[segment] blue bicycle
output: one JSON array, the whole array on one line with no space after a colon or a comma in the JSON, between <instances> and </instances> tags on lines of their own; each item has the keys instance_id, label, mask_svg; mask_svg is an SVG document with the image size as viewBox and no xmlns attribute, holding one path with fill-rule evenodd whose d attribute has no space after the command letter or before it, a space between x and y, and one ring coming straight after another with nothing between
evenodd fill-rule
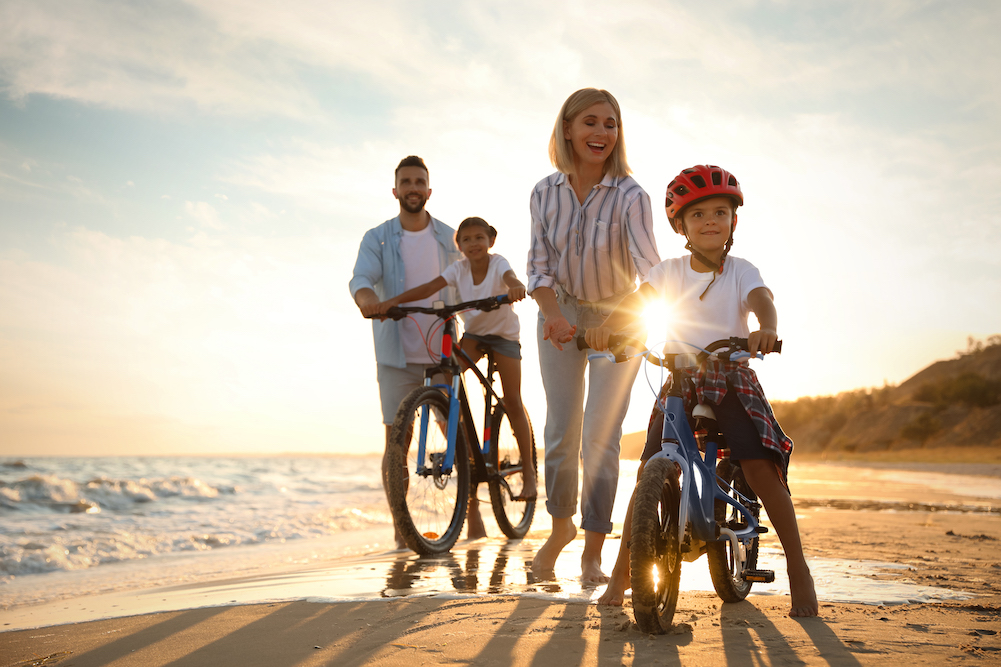
<instances>
[{"instance_id":1,"label":"blue bicycle","mask_svg":"<svg viewBox=\"0 0 1001 667\"><path fill-rule=\"evenodd\" d=\"M645 632L660 634L669 629L677 606L682 561L692 562L706 553L715 590L724 602L737 602L747 597L754 582L774 582L774 571L757 569L758 537L768 529L759 524L760 506L739 465L730 461L727 450L719 448L720 435L711 406L697 404L691 412L696 423L694 432L685 409L682 382L687 381L676 371L699 366L711 357L730 362L748 358L747 339L733 338L717 341L696 353L660 354L646 349L642 342L614 334L608 341L612 352L592 355L620 362L639 356L669 372L675 378L658 393L656 408L664 415L660 450L647 461L634 492L630 562L633 608L637 625ZM580 349L588 348L582 337L577 339ZM780 340L773 351L780 351Z\"/></svg>"},{"instance_id":2,"label":"blue bicycle","mask_svg":"<svg viewBox=\"0 0 1001 667\"><path fill-rule=\"evenodd\" d=\"M412 391L401 403L390 432L388 458L388 492L390 507L398 530L409 548L423 556L447 552L456 542L465 521L469 493L482 481L488 484L493 512L501 531L511 539L525 537L533 519L536 501L534 497L526 498L522 472L525 465L537 466L534 435L531 444L531 462L523 461L507 416L504 399L492 388L496 366L492 350L482 347L488 363L483 373L457 344L455 314L468 309L492 310L509 301L505 295L447 306L437 301L433 307L394 307L387 310L386 317L401 319L411 313L429 313L438 317L442 328L440 363L426 370L424 385ZM465 361L483 387L485 408L482 446L477 434L467 396L459 357Z\"/></svg>"}]
</instances>

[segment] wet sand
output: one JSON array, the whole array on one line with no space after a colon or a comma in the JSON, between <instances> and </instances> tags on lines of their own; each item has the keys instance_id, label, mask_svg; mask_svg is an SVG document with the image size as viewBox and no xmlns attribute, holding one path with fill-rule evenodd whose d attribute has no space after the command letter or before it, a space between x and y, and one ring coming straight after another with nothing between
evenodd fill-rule
<instances>
[{"instance_id":1,"label":"wet sand","mask_svg":"<svg viewBox=\"0 0 1001 667\"><path fill-rule=\"evenodd\" d=\"M461 543L449 556L427 560L400 551L198 584L88 597L0 611L0 665L352 665L474 663L482 665L561 664L772 665L1001 664L1001 479L994 470L906 470L848 465L799 465L791 473L804 539L820 592L821 618L790 620L780 550L771 532L762 543L763 555L780 576L775 585L756 586L746 602L722 605L708 582L706 559L684 564L682 592L672 634L650 637L634 627L629 599L623 610L591 605L602 589L583 588L574 576L582 544L578 539L563 554L554 581L535 581L525 565L546 534L540 530L513 544L496 538ZM608 539L603 557L609 569L619 541ZM985 472L992 476L954 475L958 472ZM535 526L548 525L544 514Z\"/></svg>"}]
</instances>

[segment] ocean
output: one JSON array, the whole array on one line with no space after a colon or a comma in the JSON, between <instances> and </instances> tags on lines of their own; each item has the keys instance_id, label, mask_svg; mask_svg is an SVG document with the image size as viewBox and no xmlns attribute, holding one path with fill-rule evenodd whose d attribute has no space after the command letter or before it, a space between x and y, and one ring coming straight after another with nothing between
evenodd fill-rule
<instances>
[{"instance_id":1,"label":"ocean","mask_svg":"<svg viewBox=\"0 0 1001 667\"><path fill-rule=\"evenodd\" d=\"M392 548L392 522L380 481L380 456L318 457L125 457L27 458L0 462L0 601L7 605L113 590L129 582L143 585L192 577L195 570L218 575L252 569L260 560L292 562ZM205 554L198 561L185 557Z\"/></svg>"}]
</instances>

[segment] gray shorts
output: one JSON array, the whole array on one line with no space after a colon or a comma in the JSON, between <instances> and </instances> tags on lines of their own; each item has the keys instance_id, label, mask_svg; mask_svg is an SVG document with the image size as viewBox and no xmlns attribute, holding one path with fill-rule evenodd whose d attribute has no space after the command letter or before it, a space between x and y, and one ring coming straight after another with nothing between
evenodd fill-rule
<instances>
[{"instance_id":1,"label":"gray shorts","mask_svg":"<svg viewBox=\"0 0 1001 667\"><path fill-rule=\"evenodd\" d=\"M466 333L463 338L469 338L490 347L496 353L513 359L522 360L520 342L507 339L494 335L478 335Z\"/></svg>"},{"instance_id":2,"label":"gray shorts","mask_svg":"<svg viewBox=\"0 0 1001 667\"><path fill-rule=\"evenodd\" d=\"M397 368L377 363L377 378L379 385L381 404L384 424L389 425L393 423L399 407L404 398L414 389L423 385L425 370L433 365L430 364L407 364L406 368ZM434 377L434 383L444 383L444 375L439 374Z\"/></svg>"}]
</instances>

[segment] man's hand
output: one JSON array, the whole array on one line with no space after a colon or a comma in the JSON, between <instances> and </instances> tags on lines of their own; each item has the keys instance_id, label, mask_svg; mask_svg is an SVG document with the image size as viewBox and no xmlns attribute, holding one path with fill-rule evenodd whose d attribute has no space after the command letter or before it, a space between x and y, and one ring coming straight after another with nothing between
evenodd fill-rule
<instances>
[{"instance_id":1,"label":"man's hand","mask_svg":"<svg viewBox=\"0 0 1001 667\"><path fill-rule=\"evenodd\" d=\"M759 351L764 354L770 353L773 349L774 345L777 340L777 332L773 329L762 329L750 333L748 337L748 350L753 357Z\"/></svg>"},{"instance_id":2,"label":"man's hand","mask_svg":"<svg viewBox=\"0 0 1001 667\"><path fill-rule=\"evenodd\" d=\"M564 350L562 344L570 341L573 337L576 331L576 326L571 326L567 320L561 315L546 318L543 325L543 339L548 340L557 349L561 351Z\"/></svg>"},{"instance_id":3,"label":"man's hand","mask_svg":"<svg viewBox=\"0 0 1001 667\"><path fill-rule=\"evenodd\" d=\"M599 326L587 330L584 335L584 340L590 347L596 351L603 351L608 349L608 342L610 335L614 332L609 327Z\"/></svg>"}]
</instances>

